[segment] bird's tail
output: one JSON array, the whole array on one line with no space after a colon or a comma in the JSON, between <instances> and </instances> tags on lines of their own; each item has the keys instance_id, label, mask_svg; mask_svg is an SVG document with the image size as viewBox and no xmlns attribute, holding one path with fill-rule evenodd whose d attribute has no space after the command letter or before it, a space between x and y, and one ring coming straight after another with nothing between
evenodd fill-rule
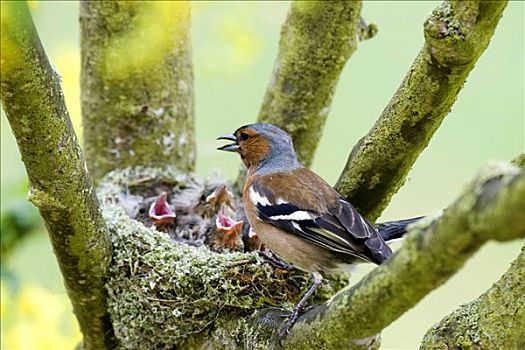
<instances>
[{"instance_id":1,"label":"bird's tail","mask_svg":"<svg viewBox=\"0 0 525 350\"><path fill-rule=\"evenodd\" d=\"M376 224L376 226L381 236L385 241L389 241L401 238L407 231L406 229L408 225L413 223L423 218L423 216L402 220L392 221Z\"/></svg>"}]
</instances>

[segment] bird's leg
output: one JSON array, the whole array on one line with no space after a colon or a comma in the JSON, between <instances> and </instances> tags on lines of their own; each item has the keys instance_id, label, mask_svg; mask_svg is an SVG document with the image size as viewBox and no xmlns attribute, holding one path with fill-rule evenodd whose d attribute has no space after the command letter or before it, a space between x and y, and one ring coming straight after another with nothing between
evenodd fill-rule
<instances>
[{"instance_id":1,"label":"bird's leg","mask_svg":"<svg viewBox=\"0 0 525 350\"><path fill-rule=\"evenodd\" d=\"M322 282L323 278L321 274L315 271L312 275L314 282L300 300L294 308L292 314L288 320L285 326L284 330L281 331L281 336L286 335L297 320L301 313L307 300L311 297Z\"/></svg>"},{"instance_id":2,"label":"bird's leg","mask_svg":"<svg viewBox=\"0 0 525 350\"><path fill-rule=\"evenodd\" d=\"M287 271L291 271L296 269L293 265L289 264L278 258L274 257L270 255L265 251L259 251L260 255L267 259L267 260L273 267L285 270Z\"/></svg>"}]
</instances>

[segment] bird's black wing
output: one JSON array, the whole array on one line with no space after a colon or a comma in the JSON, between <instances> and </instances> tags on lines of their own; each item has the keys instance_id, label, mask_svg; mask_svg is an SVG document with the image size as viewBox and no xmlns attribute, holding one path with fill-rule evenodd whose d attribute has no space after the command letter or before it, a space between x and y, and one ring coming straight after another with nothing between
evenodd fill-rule
<instances>
[{"instance_id":1,"label":"bird's black wing","mask_svg":"<svg viewBox=\"0 0 525 350\"><path fill-rule=\"evenodd\" d=\"M351 204L342 198L338 200L336 205L323 212L317 212L310 209L301 208L297 205L287 202L281 198L276 198L272 191L260 183L254 182L250 189L250 199L256 208L260 219L289 233L297 235L311 242L330 250L350 255L354 257L379 264L392 255L392 252L378 233L377 229L362 216L357 211Z\"/></svg>"}]
</instances>

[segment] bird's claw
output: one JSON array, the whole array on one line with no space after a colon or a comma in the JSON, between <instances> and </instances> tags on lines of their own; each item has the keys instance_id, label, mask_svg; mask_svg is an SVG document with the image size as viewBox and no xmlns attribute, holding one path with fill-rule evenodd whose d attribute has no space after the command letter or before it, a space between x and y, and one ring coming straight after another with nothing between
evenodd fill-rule
<instances>
[{"instance_id":1,"label":"bird's claw","mask_svg":"<svg viewBox=\"0 0 525 350\"><path fill-rule=\"evenodd\" d=\"M285 326L280 329L278 334L281 339L281 341L289 334L291 329L298 319L300 315L309 310L314 306L310 306L306 308L300 307L295 307L291 314L285 325Z\"/></svg>"}]
</instances>

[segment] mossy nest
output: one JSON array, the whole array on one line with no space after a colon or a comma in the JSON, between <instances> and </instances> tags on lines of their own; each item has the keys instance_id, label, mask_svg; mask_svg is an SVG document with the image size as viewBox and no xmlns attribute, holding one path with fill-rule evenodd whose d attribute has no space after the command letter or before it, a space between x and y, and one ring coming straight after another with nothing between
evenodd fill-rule
<instances>
[{"instance_id":1,"label":"mossy nest","mask_svg":"<svg viewBox=\"0 0 525 350\"><path fill-rule=\"evenodd\" d=\"M170 192L174 202L189 189L201 188L205 191L218 186L222 181L202 181L190 175L182 174L175 169L134 168L110 172L104 179L98 189L102 210L111 235L113 247L113 257L106 286L109 294L109 310L116 336L125 349L172 349L193 334L201 332L212 326L216 319L225 315L243 317L251 314L254 310L270 306L291 309L311 283L309 275L296 270L288 271L273 267L256 251L249 252L224 250L216 252L204 243L212 231L207 223L214 222L211 218L203 219L204 224L198 226L198 232L192 232L193 241L187 237L180 238L130 217L130 213L136 211L139 217L141 210L130 209L125 197L130 195L140 199L142 193L146 197L159 187ZM318 290L314 302L323 302L348 282L345 277L335 277ZM237 198L234 205L240 205Z\"/></svg>"}]
</instances>

